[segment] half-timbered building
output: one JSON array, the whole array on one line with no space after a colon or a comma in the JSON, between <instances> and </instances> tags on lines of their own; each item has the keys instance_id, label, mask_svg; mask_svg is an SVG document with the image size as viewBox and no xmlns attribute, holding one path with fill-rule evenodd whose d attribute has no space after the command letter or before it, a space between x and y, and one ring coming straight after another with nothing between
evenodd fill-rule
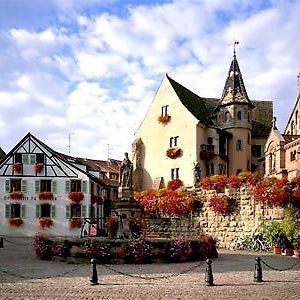
<instances>
[{"instance_id":1,"label":"half-timbered building","mask_svg":"<svg viewBox=\"0 0 300 300\"><path fill-rule=\"evenodd\" d=\"M103 227L103 218L110 213L111 203L116 200L118 182L117 178L119 161L114 161L114 179L111 179L109 170L104 175L104 161L92 160L67 156L55 151L30 133L28 133L10 152L6 154L0 163L0 235L21 236L30 236L38 232L44 232L57 236L79 236L83 231L83 224L86 220L95 225L91 227L88 222L84 228L84 234L100 235Z\"/></svg>"}]
</instances>

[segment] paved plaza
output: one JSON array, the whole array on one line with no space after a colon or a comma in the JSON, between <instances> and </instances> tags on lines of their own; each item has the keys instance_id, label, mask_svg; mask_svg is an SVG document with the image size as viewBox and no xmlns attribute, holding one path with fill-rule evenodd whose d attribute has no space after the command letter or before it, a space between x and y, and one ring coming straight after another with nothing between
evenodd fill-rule
<instances>
[{"instance_id":1,"label":"paved plaza","mask_svg":"<svg viewBox=\"0 0 300 300\"><path fill-rule=\"evenodd\" d=\"M92 286L89 281L90 273L90 265L86 263L76 263L53 261L41 261L32 254L31 247L31 238L11 238L7 237L4 241L4 248L0 248L0 299L124 299L232 299L300 299L300 259L290 257L278 256L271 254L246 252L242 251L234 252L220 249L220 258L213 260L213 265L214 286L205 286L205 263L194 262L175 264L122 265L97 266L99 285ZM264 262L276 269L291 269L286 271L280 271L272 270L263 264L263 283L255 283L253 279L255 258L258 254Z\"/></svg>"}]
</instances>

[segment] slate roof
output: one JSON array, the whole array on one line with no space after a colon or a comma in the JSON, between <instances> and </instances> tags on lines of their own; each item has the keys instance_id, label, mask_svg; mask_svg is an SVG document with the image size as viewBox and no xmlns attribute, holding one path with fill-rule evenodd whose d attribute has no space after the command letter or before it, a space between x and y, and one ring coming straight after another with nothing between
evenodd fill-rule
<instances>
[{"instance_id":1,"label":"slate roof","mask_svg":"<svg viewBox=\"0 0 300 300\"><path fill-rule=\"evenodd\" d=\"M215 115L216 109L219 105L221 99L215 98L209 98L201 97L197 95L188 89L177 82L168 75L166 75L175 92L182 103L202 124L209 126L214 126L212 119ZM253 109L253 120L252 137L267 137L270 131L272 125L273 111L273 101L268 101L255 100L251 102Z\"/></svg>"}]
</instances>

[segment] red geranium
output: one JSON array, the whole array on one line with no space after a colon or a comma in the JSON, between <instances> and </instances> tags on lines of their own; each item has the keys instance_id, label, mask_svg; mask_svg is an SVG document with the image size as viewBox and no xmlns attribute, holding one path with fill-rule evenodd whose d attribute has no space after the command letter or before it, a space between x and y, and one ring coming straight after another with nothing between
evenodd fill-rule
<instances>
[{"instance_id":1,"label":"red geranium","mask_svg":"<svg viewBox=\"0 0 300 300\"><path fill-rule=\"evenodd\" d=\"M182 186L182 181L179 179L175 179L170 181L169 181L167 185L167 187L168 189L175 190Z\"/></svg>"},{"instance_id":2,"label":"red geranium","mask_svg":"<svg viewBox=\"0 0 300 300\"><path fill-rule=\"evenodd\" d=\"M81 192L70 192L68 195L69 199L73 202L74 202L78 203L82 201L84 197L84 194Z\"/></svg>"},{"instance_id":3,"label":"red geranium","mask_svg":"<svg viewBox=\"0 0 300 300\"><path fill-rule=\"evenodd\" d=\"M166 151L166 156L172 159L175 159L180 156L181 152L181 149L179 148L171 148Z\"/></svg>"}]
</instances>

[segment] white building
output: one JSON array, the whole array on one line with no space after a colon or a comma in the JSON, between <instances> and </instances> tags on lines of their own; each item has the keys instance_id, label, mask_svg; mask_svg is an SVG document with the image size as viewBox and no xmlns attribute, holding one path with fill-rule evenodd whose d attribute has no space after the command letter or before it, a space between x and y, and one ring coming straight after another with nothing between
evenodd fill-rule
<instances>
[{"instance_id":1,"label":"white building","mask_svg":"<svg viewBox=\"0 0 300 300\"><path fill-rule=\"evenodd\" d=\"M93 218L93 235L99 234L103 226L102 218L110 213L111 203L117 199L117 180L111 180L103 175L103 161L91 160L75 158L56 152L29 133L0 161L0 235L13 236L33 236L37 231L57 236L79 236L81 232L81 226L84 218ZM87 225L84 229L89 232L91 227ZM118 161L112 162L118 167Z\"/></svg>"}]
</instances>

